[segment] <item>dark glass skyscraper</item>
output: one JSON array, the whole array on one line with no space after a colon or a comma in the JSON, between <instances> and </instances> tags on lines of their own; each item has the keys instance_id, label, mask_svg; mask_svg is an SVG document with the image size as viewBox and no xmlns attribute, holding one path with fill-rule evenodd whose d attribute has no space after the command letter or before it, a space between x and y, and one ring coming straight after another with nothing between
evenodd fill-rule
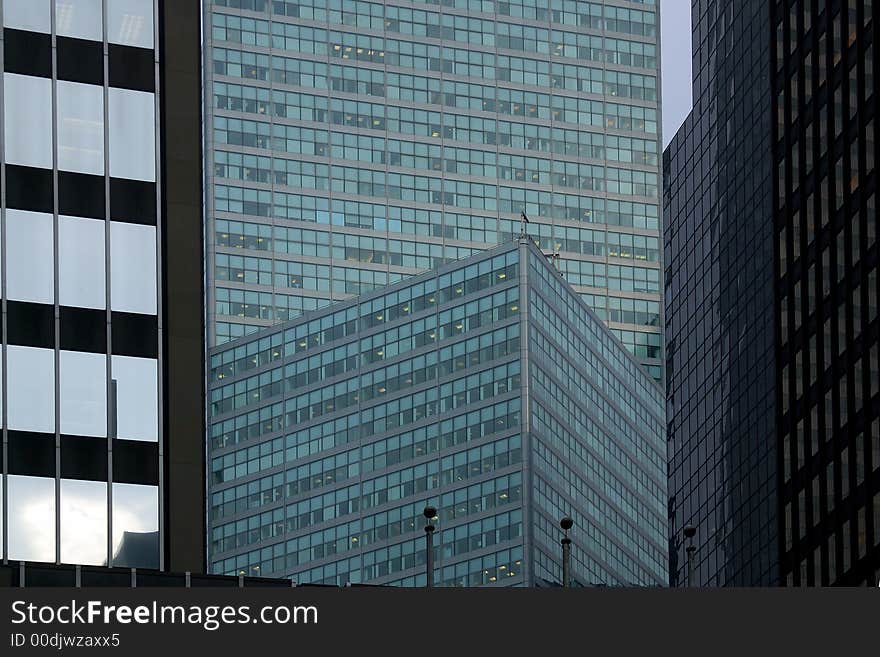
<instances>
[{"instance_id":1,"label":"dark glass skyscraper","mask_svg":"<svg viewBox=\"0 0 880 657\"><path fill-rule=\"evenodd\" d=\"M2 559L203 571L203 341L202 332L199 50L199 2L142 0L2 0L2 218L0 260L2 275Z\"/></svg>"},{"instance_id":2,"label":"dark glass skyscraper","mask_svg":"<svg viewBox=\"0 0 880 657\"><path fill-rule=\"evenodd\" d=\"M878 261L875 152L877 25L870 0L851 0L843 2L772 3L772 133L776 326L777 441L779 452L779 484L780 580L788 585L877 584L880 568L880 397Z\"/></svg>"},{"instance_id":3,"label":"dark glass skyscraper","mask_svg":"<svg viewBox=\"0 0 880 657\"><path fill-rule=\"evenodd\" d=\"M684 527L695 527L696 583L704 585L844 584L875 583L880 565L880 438L877 431L877 263L873 119L876 107L873 77L876 29L869 2L725 3L703 0L693 3L695 108L664 154L664 238L666 265L667 399L670 491L671 583L686 583Z\"/></svg>"}]
</instances>

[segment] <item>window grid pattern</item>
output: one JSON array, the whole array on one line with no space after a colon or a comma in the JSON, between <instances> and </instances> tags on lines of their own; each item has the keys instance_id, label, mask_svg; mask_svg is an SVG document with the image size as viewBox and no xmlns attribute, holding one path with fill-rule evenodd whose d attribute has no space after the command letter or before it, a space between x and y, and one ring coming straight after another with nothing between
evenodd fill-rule
<instances>
[{"instance_id":1,"label":"window grid pattern","mask_svg":"<svg viewBox=\"0 0 880 657\"><path fill-rule=\"evenodd\" d=\"M766 70L769 53L768 2L743 2L735 10L727 3L705 0L693 4L694 45L694 110L664 152L664 233L666 313L667 409L669 452L669 518L670 584L687 585L686 526L696 527L694 575L699 586L756 586L777 584L775 479L776 461L773 434L773 332L772 262L767 258L771 232L768 114L771 108L767 83L755 84L754 70Z\"/></svg>"},{"instance_id":2,"label":"window grid pattern","mask_svg":"<svg viewBox=\"0 0 880 657\"><path fill-rule=\"evenodd\" d=\"M874 124L878 112L875 85L877 26L870 4L852 1L821 9L775 4L771 16L774 35L771 58L774 215L774 259L776 277L778 429L780 568L782 584L797 586L876 586L876 572L880 557L880 422L876 401L880 379L877 275L878 263Z\"/></svg>"},{"instance_id":3,"label":"window grid pattern","mask_svg":"<svg viewBox=\"0 0 880 657\"><path fill-rule=\"evenodd\" d=\"M0 263L3 285L2 403L4 416L2 486L5 525L0 526L4 559L157 568L164 563L159 515L162 426L159 415L162 381L159 348L162 219L159 208L158 61L154 1L67 3L44 0L25 2L9 0L3 8L3 107L2 158L3 196Z\"/></svg>"},{"instance_id":4,"label":"window grid pattern","mask_svg":"<svg viewBox=\"0 0 880 657\"><path fill-rule=\"evenodd\" d=\"M658 386L528 240L519 241L421 275L254 336L216 347L210 351L209 542L211 569L218 573L253 573L289 577L299 582L412 584L420 581L424 567L421 511L428 502L439 509L435 579L445 585L518 585L534 581L527 571L534 550L527 537L537 530L524 523L538 473L555 489L580 491L570 503L591 519L580 539L601 535L603 548L579 559L605 567L606 580L651 586L665 582L663 443L662 399ZM562 350L577 355L578 369L564 374L584 390L577 398L560 397L552 372ZM478 573L469 571L491 549L502 547L520 556ZM530 429L522 413L524 357L531 369ZM525 449L533 450L528 460L549 464L529 474Z\"/></svg>"},{"instance_id":5,"label":"window grid pattern","mask_svg":"<svg viewBox=\"0 0 880 657\"><path fill-rule=\"evenodd\" d=\"M206 106L211 108L208 156L214 170L208 188L209 336L213 345L333 301L349 297L517 236L519 213L527 212L533 232L548 228L548 250L560 251L564 262L617 266L618 258L643 260L656 276L660 268L656 6L611 7L589 2L564 3L550 11L539 2L485 3L479 8L357 1L338 8L336 3L209 3L206 19ZM328 267L329 287L293 286L274 279L262 292L284 298L246 305L227 301L234 286L214 258L247 245L228 241L221 222L247 222L248 230L304 228L290 220L323 223L332 243L346 248L316 253L310 263ZM580 278L573 284L612 327L659 337L659 326L634 315L622 323L608 313L608 301L647 300L659 305L659 288L606 281L597 286L609 295L595 295ZM663 364L659 354L636 347L649 337L624 343L659 377ZM277 248L277 241L261 242L266 259L283 255L305 262L306 255ZM593 232L602 238L594 253L583 251L578 234ZM385 258L365 259L375 239L388 240ZM367 224L354 215L357 203L376 206ZM606 226L621 227L624 239L607 237ZM307 209L317 193L326 208ZM396 239L400 233L417 236L417 242ZM359 226L365 232L329 226ZM376 270L392 275L383 281Z\"/></svg>"}]
</instances>

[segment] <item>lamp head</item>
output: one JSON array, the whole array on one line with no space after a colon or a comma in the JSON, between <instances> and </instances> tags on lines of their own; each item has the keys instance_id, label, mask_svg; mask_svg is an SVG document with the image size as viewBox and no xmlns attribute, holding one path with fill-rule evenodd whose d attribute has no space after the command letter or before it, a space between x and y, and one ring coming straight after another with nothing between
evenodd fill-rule
<instances>
[{"instance_id":1,"label":"lamp head","mask_svg":"<svg viewBox=\"0 0 880 657\"><path fill-rule=\"evenodd\" d=\"M685 537L689 539L690 539L694 537L696 533L696 528L692 526L687 526L689 527L684 528L683 532Z\"/></svg>"},{"instance_id":2,"label":"lamp head","mask_svg":"<svg viewBox=\"0 0 880 657\"><path fill-rule=\"evenodd\" d=\"M423 512L424 516L429 520L433 518L437 515L437 509L432 506L426 506Z\"/></svg>"},{"instance_id":3,"label":"lamp head","mask_svg":"<svg viewBox=\"0 0 880 657\"><path fill-rule=\"evenodd\" d=\"M573 519L567 516L560 519L560 525L563 530L567 531L572 528L573 524Z\"/></svg>"}]
</instances>

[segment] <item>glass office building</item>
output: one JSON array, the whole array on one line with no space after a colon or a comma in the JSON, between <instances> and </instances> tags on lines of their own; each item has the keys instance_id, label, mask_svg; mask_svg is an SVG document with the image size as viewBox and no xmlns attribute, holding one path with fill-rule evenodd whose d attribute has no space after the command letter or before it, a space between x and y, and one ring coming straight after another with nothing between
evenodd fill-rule
<instances>
[{"instance_id":1,"label":"glass office building","mask_svg":"<svg viewBox=\"0 0 880 657\"><path fill-rule=\"evenodd\" d=\"M768 2L757 0L739 3L700 0L693 3L692 19L694 32L693 79L694 108L664 153L664 207L666 376L669 465L670 580L673 585L687 584L686 541L682 531L689 526L695 527L695 583L702 586L750 586L775 584L778 580L777 536L774 356L769 70L770 35Z\"/></svg>"},{"instance_id":2,"label":"glass office building","mask_svg":"<svg viewBox=\"0 0 880 657\"><path fill-rule=\"evenodd\" d=\"M878 26L870 1L851 0L826 6L773 3L770 23L775 32L771 54L774 234L777 357L779 490L780 578L788 585L877 585L880 579L880 301L877 282L880 263L876 201L877 186L875 121L878 107L876 85Z\"/></svg>"},{"instance_id":3,"label":"glass office building","mask_svg":"<svg viewBox=\"0 0 880 657\"><path fill-rule=\"evenodd\" d=\"M425 584L424 506L436 506L435 582L441 586L551 585L561 582L560 518L569 514L574 519L572 565L575 585L663 585L667 583L665 427L662 390L529 239L523 238L294 320L211 349L209 377L209 560L212 573L290 577L298 582L342 584L363 582L416 586Z\"/></svg>"},{"instance_id":4,"label":"glass office building","mask_svg":"<svg viewBox=\"0 0 880 657\"><path fill-rule=\"evenodd\" d=\"M654 0L518 0L368 1L360 0L210 0L205 3L208 333L212 346L342 299L378 288L517 236L520 212L526 211L542 249L560 252L560 268L585 300L657 379L661 379L659 186L658 9Z\"/></svg>"},{"instance_id":5,"label":"glass office building","mask_svg":"<svg viewBox=\"0 0 880 657\"><path fill-rule=\"evenodd\" d=\"M204 562L201 515L202 444L201 267L190 265L201 244L199 121L198 2L177 2L167 10L148 0L2 0L2 95L0 270L2 274L2 470L0 531L3 560L201 570ZM170 108L160 90L167 88L174 99L175 122L166 121ZM165 22L173 23L176 33L166 35ZM188 500L186 505L171 505L171 498Z\"/></svg>"},{"instance_id":6,"label":"glass office building","mask_svg":"<svg viewBox=\"0 0 880 657\"><path fill-rule=\"evenodd\" d=\"M670 454L671 583L683 585L687 580L685 527L694 526L697 585L876 585L880 577L880 337L874 119L876 115L877 23L869 2L720 2L701 0L694 3L694 110L664 154L664 192L666 273L667 401Z\"/></svg>"}]
</instances>

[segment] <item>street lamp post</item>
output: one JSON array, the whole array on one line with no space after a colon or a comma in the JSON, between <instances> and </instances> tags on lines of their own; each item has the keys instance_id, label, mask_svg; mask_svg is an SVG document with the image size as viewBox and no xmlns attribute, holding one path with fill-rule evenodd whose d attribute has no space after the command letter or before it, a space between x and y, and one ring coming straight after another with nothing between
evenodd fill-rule
<instances>
[{"instance_id":1,"label":"street lamp post","mask_svg":"<svg viewBox=\"0 0 880 657\"><path fill-rule=\"evenodd\" d=\"M568 535L568 531L573 525L573 519L567 516L560 519L560 525L564 532L564 536L561 540L563 555L562 567L563 566L562 586L565 588L570 588L570 572L571 546L572 542Z\"/></svg>"},{"instance_id":2,"label":"street lamp post","mask_svg":"<svg viewBox=\"0 0 880 657\"><path fill-rule=\"evenodd\" d=\"M434 559L433 548L433 533L435 529L432 519L436 517L437 511L435 507L430 506L426 506L423 512L426 519L426 524L424 528L426 535L426 588L433 588L434 584L433 578L434 572L434 568L433 563Z\"/></svg>"}]
</instances>

